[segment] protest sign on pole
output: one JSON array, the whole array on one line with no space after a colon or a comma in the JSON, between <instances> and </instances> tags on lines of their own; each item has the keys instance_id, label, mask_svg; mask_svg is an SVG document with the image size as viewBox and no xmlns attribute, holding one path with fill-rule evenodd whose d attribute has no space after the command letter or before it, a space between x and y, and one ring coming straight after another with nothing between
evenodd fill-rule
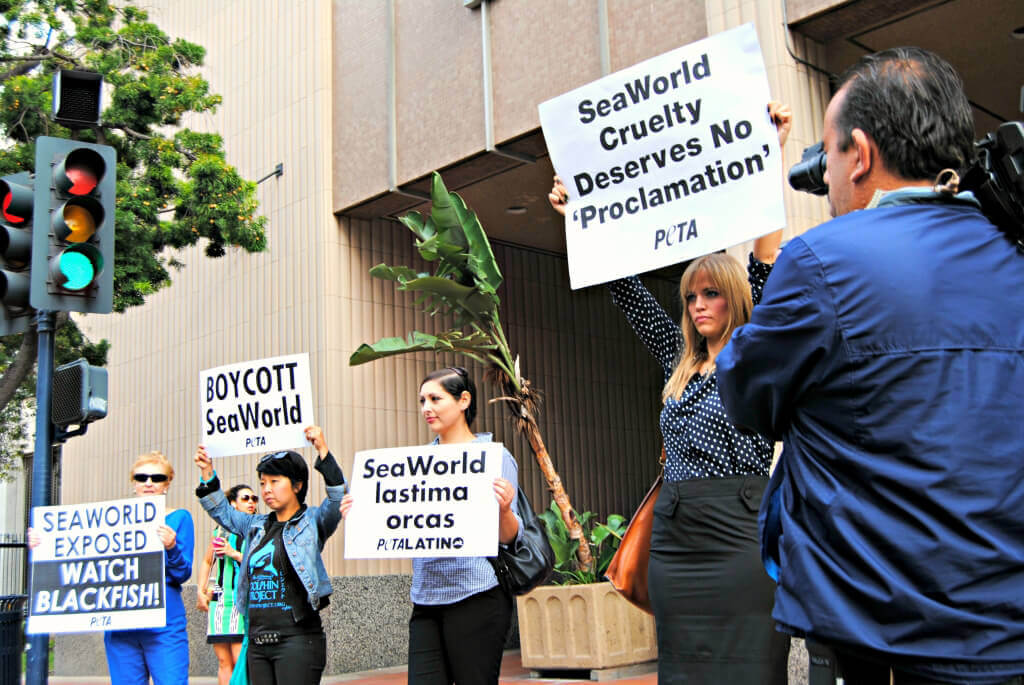
<instances>
[{"instance_id":1,"label":"protest sign on pole","mask_svg":"<svg viewBox=\"0 0 1024 685\"><path fill-rule=\"evenodd\" d=\"M31 580L28 634L63 633L165 627L165 585L164 548L156 529L165 522L165 496L153 496L83 504L36 507L32 509L32 526L42 543L31 552Z\"/></svg>"},{"instance_id":2,"label":"protest sign on pole","mask_svg":"<svg viewBox=\"0 0 1024 685\"><path fill-rule=\"evenodd\" d=\"M657 56L540 104L539 113L545 140L555 169L570 192L565 224L571 287L577 289L677 263L769 233L785 225L781 156L776 131L767 114L769 87L755 29L748 24Z\"/></svg>"},{"instance_id":3,"label":"protest sign on pole","mask_svg":"<svg viewBox=\"0 0 1024 685\"><path fill-rule=\"evenodd\" d=\"M200 373L201 415L203 430L202 443L211 457L299 448L308 446L303 429L314 423L309 359L307 354L296 354L233 364L205 370Z\"/></svg>"},{"instance_id":4,"label":"protest sign on pole","mask_svg":"<svg viewBox=\"0 0 1024 685\"><path fill-rule=\"evenodd\" d=\"M416 446L356 452L349 488L354 501L345 523L345 558L384 558L493 556L497 555L499 513L492 482L501 475L503 447L500 443L473 443Z\"/></svg>"}]
</instances>

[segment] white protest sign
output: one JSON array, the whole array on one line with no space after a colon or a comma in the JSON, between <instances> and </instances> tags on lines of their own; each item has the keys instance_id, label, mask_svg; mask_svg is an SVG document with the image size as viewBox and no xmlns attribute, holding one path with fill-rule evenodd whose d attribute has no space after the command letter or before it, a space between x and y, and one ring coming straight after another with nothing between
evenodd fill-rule
<instances>
[{"instance_id":1,"label":"white protest sign","mask_svg":"<svg viewBox=\"0 0 1024 685\"><path fill-rule=\"evenodd\" d=\"M503 447L500 443L473 442L460 444L431 445L371 450L356 453L349 487L354 501L345 521L345 558L391 558L496 556L498 548L499 511L493 488L493 480L501 475Z\"/></svg>"},{"instance_id":2,"label":"white protest sign","mask_svg":"<svg viewBox=\"0 0 1024 685\"><path fill-rule=\"evenodd\" d=\"M781 159L777 134L766 112L770 91L754 25L748 24L655 57L540 104L539 111L544 136L555 169L567 187L570 196L566 214L566 234L571 288L582 288L690 259L770 232L785 225Z\"/></svg>"},{"instance_id":3,"label":"white protest sign","mask_svg":"<svg viewBox=\"0 0 1024 685\"><path fill-rule=\"evenodd\" d=\"M256 452L267 452L308 446L304 433L305 428L313 423L313 407L308 354L296 354L227 365L200 372L201 412L203 431L202 442L211 458Z\"/></svg>"},{"instance_id":4,"label":"white protest sign","mask_svg":"<svg viewBox=\"0 0 1024 685\"><path fill-rule=\"evenodd\" d=\"M153 496L84 504L32 508L32 526L42 543L32 551L30 603L27 633L31 634L80 632L165 627L165 587L164 548L156 529L165 522L165 496Z\"/></svg>"}]
</instances>

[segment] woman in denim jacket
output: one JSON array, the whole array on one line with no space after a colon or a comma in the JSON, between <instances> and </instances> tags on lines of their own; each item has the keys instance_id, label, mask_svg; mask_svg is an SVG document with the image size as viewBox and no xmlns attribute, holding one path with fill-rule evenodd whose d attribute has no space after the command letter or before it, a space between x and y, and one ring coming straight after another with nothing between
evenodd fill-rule
<instances>
[{"instance_id":1,"label":"woman in denim jacket","mask_svg":"<svg viewBox=\"0 0 1024 685\"><path fill-rule=\"evenodd\" d=\"M240 611L249 611L249 646L246 663L251 682L272 685L302 685L319 683L326 661L326 642L319 611L328 605L332 586L319 552L340 521L339 505L346 488L345 476L328 448L321 429L310 425L304 432L319 454L314 466L324 477L328 498L319 506L305 506L309 472L304 460L297 452L283 451L264 455L257 466L262 497L272 514L246 514L233 509L222 492L210 458L202 445L196 450L195 461L203 477L196 492L205 510L222 526L245 539L245 553L242 560L236 595Z\"/></svg>"}]
</instances>

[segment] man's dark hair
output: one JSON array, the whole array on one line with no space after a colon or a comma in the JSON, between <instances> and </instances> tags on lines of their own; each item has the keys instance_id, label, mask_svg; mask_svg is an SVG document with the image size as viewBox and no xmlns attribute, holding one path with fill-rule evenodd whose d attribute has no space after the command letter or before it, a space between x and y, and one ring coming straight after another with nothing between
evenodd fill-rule
<instances>
[{"instance_id":1,"label":"man's dark hair","mask_svg":"<svg viewBox=\"0 0 1024 685\"><path fill-rule=\"evenodd\" d=\"M229 502L234 503L237 499L239 493L243 490L248 490L252 491L251 487L245 484L237 484L226 491L225 496Z\"/></svg>"},{"instance_id":2,"label":"man's dark hair","mask_svg":"<svg viewBox=\"0 0 1024 685\"><path fill-rule=\"evenodd\" d=\"M420 386L429 381L436 381L451 395L457 400L461 397L462 392L469 392L471 397L469 406L463 411L467 423L470 427L477 413L476 402L476 386L464 367L447 367L436 370L427 375L421 382Z\"/></svg>"},{"instance_id":3,"label":"man's dark hair","mask_svg":"<svg viewBox=\"0 0 1024 685\"><path fill-rule=\"evenodd\" d=\"M933 180L942 169L963 170L973 157L974 126L970 105L964 92L962 81L951 65L934 53L915 47L899 47L864 56L841 77L840 86L847 89L836 121L840 134L839 148L845 151L851 143L851 131L858 127L871 137L878 146L883 163L891 171L909 180Z\"/></svg>"}]
</instances>

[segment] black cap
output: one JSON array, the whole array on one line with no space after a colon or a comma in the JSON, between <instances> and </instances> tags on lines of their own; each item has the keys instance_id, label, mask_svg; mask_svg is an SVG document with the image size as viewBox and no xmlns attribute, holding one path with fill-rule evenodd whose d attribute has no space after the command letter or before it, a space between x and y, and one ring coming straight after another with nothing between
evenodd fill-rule
<instances>
[{"instance_id":1,"label":"black cap","mask_svg":"<svg viewBox=\"0 0 1024 685\"><path fill-rule=\"evenodd\" d=\"M297 498L300 504L304 503L308 487L309 471L306 463L302 456L296 452L288 450L271 453L262 457L257 466L257 472L260 474L285 476L291 480L293 484L301 482L302 484L297 494Z\"/></svg>"}]
</instances>

